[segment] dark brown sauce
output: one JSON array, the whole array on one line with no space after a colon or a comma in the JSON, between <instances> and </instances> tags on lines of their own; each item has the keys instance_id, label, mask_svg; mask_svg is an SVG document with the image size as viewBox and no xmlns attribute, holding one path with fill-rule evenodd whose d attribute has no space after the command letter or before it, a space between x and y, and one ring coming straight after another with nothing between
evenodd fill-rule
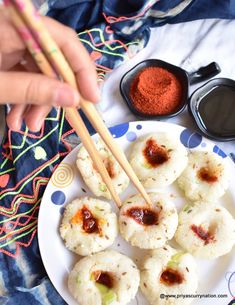
<instances>
[{"instance_id":1,"label":"dark brown sauce","mask_svg":"<svg viewBox=\"0 0 235 305\"><path fill-rule=\"evenodd\" d=\"M114 280L112 275L108 272L98 271L93 272L94 276L96 282L105 286L111 289L112 287L113 289L114 284Z\"/></svg>"},{"instance_id":2,"label":"dark brown sauce","mask_svg":"<svg viewBox=\"0 0 235 305\"><path fill-rule=\"evenodd\" d=\"M81 211L83 226L83 230L87 233L99 233L99 228L97 219L94 217L93 216L89 209L85 207L83 207Z\"/></svg>"},{"instance_id":3,"label":"dark brown sauce","mask_svg":"<svg viewBox=\"0 0 235 305\"><path fill-rule=\"evenodd\" d=\"M144 209L142 208L135 207L130 209L128 209L126 214L130 217L132 218L138 223L142 225L150 226L151 225L156 225L158 222L158 213L149 209L145 208Z\"/></svg>"},{"instance_id":4,"label":"dark brown sauce","mask_svg":"<svg viewBox=\"0 0 235 305\"><path fill-rule=\"evenodd\" d=\"M200 179L209 183L213 183L217 181L218 181L218 179L217 175L216 175L209 169L205 167L201 168L198 172L198 176Z\"/></svg>"},{"instance_id":5,"label":"dark brown sauce","mask_svg":"<svg viewBox=\"0 0 235 305\"><path fill-rule=\"evenodd\" d=\"M169 157L167 152L166 149L161 146L158 145L155 140L151 139L149 139L146 143L146 145L143 151L143 153L147 161L152 167L156 167L162 164L167 161L168 161Z\"/></svg>"},{"instance_id":6,"label":"dark brown sauce","mask_svg":"<svg viewBox=\"0 0 235 305\"><path fill-rule=\"evenodd\" d=\"M200 239L204 241L205 245L206 245L212 241L213 241L214 237L209 231L204 230L201 226L197 226L193 224L192 226L191 224L191 229Z\"/></svg>"},{"instance_id":7,"label":"dark brown sauce","mask_svg":"<svg viewBox=\"0 0 235 305\"><path fill-rule=\"evenodd\" d=\"M180 284L182 283L184 279L182 274L176 270L169 268L168 268L162 272L160 279L160 281L168 286L172 286L176 284Z\"/></svg>"},{"instance_id":8,"label":"dark brown sauce","mask_svg":"<svg viewBox=\"0 0 235 305\"><path fill-rule=\"evenodd\" d=\"M222 136L227 137L235 135L235 88L229 86L223 85L219 85L221 86L216 86L207 94L201 97L201 101L199 103L198 112L202 123L206 128L210 132Z\"/></svg>"}]
</instances>

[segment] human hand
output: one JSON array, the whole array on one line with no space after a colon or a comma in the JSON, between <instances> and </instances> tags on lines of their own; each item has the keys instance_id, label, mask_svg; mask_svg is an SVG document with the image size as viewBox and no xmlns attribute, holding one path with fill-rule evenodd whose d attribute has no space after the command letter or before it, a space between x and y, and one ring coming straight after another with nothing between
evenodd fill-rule
<instances>
[{"instance_id":1,"label":"human hand","mask_svg":"<svg viewBox=\"0 0 235 305\"><path fill-rule=\"evenodd\" d=\"M38 69L31 56L26 49L25 45L16 31L5 11L0 4L0 104L11 103L11 110L7 116L6 120L9 128L16 131L20 129L23 119L31 131L39 131L45 118L50 111L52 106L60 106L68 107L73 106L77 107L79 104L79 93L67 84L40 74ZM76 33L71 29L47 17L42 17L50 33L62 51L74 72L78 85L79 91L84 98L96 103L99 99L99 90L97 84L97 78L95 68L87 52L77 37Z\"/></svg>"}]
</instances>

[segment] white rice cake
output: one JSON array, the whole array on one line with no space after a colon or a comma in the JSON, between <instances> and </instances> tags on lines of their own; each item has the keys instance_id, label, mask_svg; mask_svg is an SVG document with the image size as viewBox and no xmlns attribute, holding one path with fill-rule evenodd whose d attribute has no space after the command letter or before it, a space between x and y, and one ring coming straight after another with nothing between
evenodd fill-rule
<instances>
[{"instance_id":1,"label":"white rice cake","mask_svg":"<svg viewBox=\"0 0 235 305\"><path fill-rule=\"evenodd\" d=\"M60 233L62 238L65 242L66 247L70 250L80 255L88 255L103 250L112 245L118 233L117 215L113 212L112 212L110 204L107 202L89 197L84 197L82 198L76 199L66 206L63 216L60 228Z\"/></svg>"},{"instance_id":2,"label":"white rice cake","mask_svg":"<svg viewBox=\"0 0 235 305\"><path fill-rule=\"evenodd\" d=\"M190 254L177 251L177 250L167 245L166 244L163 248L152 250L144 261L141 270L141 279L140 286L143 293L151 305L185 305L189 304L194 300L191 298L186 298L180 297L180 295L193 294L195 293L198 285L198 277L196 271L196 264L194 259ZM176 294L178 298L171 297L167 298L167 296L171 296Z\"/></svg>"},{"instance_id":3,"label":"white rice cake","mask_svg":"<svg viewBox=\"0 0 235 305\"><path fill-rule=\"evenodd\" d=\"M135 296L138 290L140 278L139 271L133 261L126 256L116 251L110 250L106 250L80 260L75 266L71 272L68 279L68 289L80 305L124 305L130 302Z\"/></svg>"},{"instance_id":4,"label":"white rice cake","mask_svg":"<svg viewBox=\"0 0 235 305\"><path fill-rule=\"evenodd\" d=\"M189 199L193 201L204 200L212 202L216 202L218 198L222 196L225 192L229 186L229 176L228 165L226 161L214 152L196 151L189 154L189 160L188 165L178 180L178 183L181 189L185 191L185 196Z\"/></svg>"},{"instance_id":5,"label":"white rice cake","mask_svg":"<svg viewBox=\"0 0 235 305\"><path fill-rule=\"evenodd\" d=\"M104 197L108 199L112 199L109 191L101 176L94 166L93 162L90 157L86 149L82 146L79 150L76 163L79 170L84 181L89 188L95 196L100 197ZM107 170L112 181L117 194L121 194L129 185L129 179L128 177L118 163L111 153L102 141L100 139L94 143Z\"/></svg>"},{"instance_id":6,"label":"white rice cake","mask_svg":"<svg viewBox=\"0 0 235 305\"><path fill-rule=\"evenodd\" d=\"M132 148L132 152L130 158L130 163L134 170L136 174L144 186L148 188L161 188L169 185L175 181L186 167L188 159L187 155L187 151L185 147L181 144L178 138L171 135L168 133L161 132L157 133L154 133L140 138L133 144Z\"/></svg>"},{"instance_id":7,"label":"white rice cake","mask_svg":"<svg viewBox=\"0 0 235 305\"><path fill-rule=\"evenodd\" d=\"M194 205L186 205L179 214L179 224L175 236L175 238L179 245L196 257L201 258L216 258L230 252L235 242L235 221L230 213L223 207L219 205L212 206L205 202L199 202Z\"/></svg>"},{"instance_id":8,"label":"white rice cake","mask_svg":"<svg viewBox=\"0 0 235 305\"><path fill-rule=\"evenodd\" d=\"M169 196L164 196L163 194L153 193L149 193L150 198L154 207L149 207L141 195L136 195L128 198L120 209L119 218L119 227L120 233L126 241L130 242L132 246L136 246L145 249L152 249L162 247L167 241L173 237L177 227L178 219L177 211L174 204L170 200Z\"/></svg>"}]
</instances>

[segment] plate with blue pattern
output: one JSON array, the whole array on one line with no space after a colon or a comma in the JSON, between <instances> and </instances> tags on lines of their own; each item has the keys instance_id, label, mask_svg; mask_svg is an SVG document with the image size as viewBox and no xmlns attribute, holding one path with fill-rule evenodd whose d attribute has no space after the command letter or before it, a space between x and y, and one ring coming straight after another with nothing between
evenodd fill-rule
<instances>
[{"instance_id":1,"label":"plate with blue pattern","mask_svg":"<svg viewBox=\"0 0 235 305\"><path fill-rule=\"evenodd\" d=\"M76 166L76 159L79 146L68 154L56 169L51 178L44 193L40 207L38 225L38 237L41 256L46 270L49 277L54 286L65 301L70 305L78 304L69 292L67 285L67 281L69 273L75 264L81 257L73 253L66 248L59 234L59 228L62 216L65 206L77 197L88 196L93 196L83 181ZM235 181L235 166L232 160L216 145L211 141L206 139L199 134L178 125L168 123L153 121L140 121L136 122L124 123L110 128L111 133L119 145L126 153L128 158L128 153L130 145L136 141L140 136L155 132L168 132L179 138L182 144L189 150L201 150L212 151L227 159L231 164L230 168L232 179L230 187L225 194L219 201L235 218L235 191L232 186ZM235 295L235 250L233 249L230 253L219 258L211 260L202 260L196 259L198 266L199 285L196 294L192 296L192 305L206 305L211 304L215 305L228 304L233 304L233 299ZM131 246L118 235L111 249L112 248L132 258L138 266L145 251ZM173 195L177 209L180 210L186 201L175 182L171 185L163 190ZM148 303L139 290L135 298L129 305L147 305ZM127 190L119 197L123 200L136 191L133 186L129 186ZM114 211L119 212L112 202L111 202ZM94 134L93 139L95 140L98 136Z\"/></svg>"}]
</instances>

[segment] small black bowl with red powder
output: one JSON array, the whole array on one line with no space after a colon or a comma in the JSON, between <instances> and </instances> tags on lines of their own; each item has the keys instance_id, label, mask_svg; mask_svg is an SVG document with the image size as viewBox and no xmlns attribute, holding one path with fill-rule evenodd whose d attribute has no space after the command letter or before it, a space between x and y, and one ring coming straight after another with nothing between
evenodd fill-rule
<instances>
[{"instance_id":1,"label":"small black bowl with red powder","mask_svg":"<svg viewBox=\"0 0 235 305\"><path fill-rule=\"evenodd\" d=\"M205 67L201 68L197 71L191 74L179 67L157 59L151 59L140 62L123 76L120 83L120 91L130 110L136 115L144 119L163 119L172 117L182 112L187 104L189 85L198 82L205 80L214 76L220 72L220 68L216 63L212 63Z\"/></svg>"}]
</instances>

